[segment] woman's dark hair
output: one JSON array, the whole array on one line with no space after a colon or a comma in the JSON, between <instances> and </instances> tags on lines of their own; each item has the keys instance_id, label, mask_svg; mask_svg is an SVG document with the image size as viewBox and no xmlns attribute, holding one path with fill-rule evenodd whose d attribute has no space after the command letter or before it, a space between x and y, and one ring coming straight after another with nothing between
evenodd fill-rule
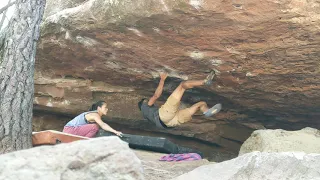
<instances>
[{"instance_id":1,"label":"woman's dark hair","mask_svg":"<svg viewBox=\"0 0 320 180\"><path fill-rule=\"evenodd\" d=\"M141 107L143 103L143 101L146 99L144 98L142 99L138 102L138 106L141 112Z\"/></svg>"},{"instance_id":2,"label":"woman's dark hair","mask_svg":"<svg viewBox=\"0 0 320 180\"><path fill-rule=\"evenodd\" d=\"M97 102L93 104L92 103L91 109L90 107L89 111L94 111L98 109L98 107L102 107L103 104L106 104L106 102L101 100Z\"/></svg>"}]
</instances>

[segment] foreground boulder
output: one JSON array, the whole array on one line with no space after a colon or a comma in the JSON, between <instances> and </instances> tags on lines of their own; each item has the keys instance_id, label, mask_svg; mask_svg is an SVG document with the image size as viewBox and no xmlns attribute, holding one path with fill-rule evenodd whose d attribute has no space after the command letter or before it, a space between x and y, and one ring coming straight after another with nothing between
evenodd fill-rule
<instances>
[{"instance_id":1,"label":"foreground boulder","mask_svg":"<svg viewBox=\"0 0 320 180\"><path fill-rule=\"evenodd\" d=\"M129 149L128 145L116 137L106 137L93 139L77 141L72 143L64 144L53 146L43 146L26 150L5 154L0 156L0 179L12 180L33 179L62 180L84 180L121 179L135 180L144 179L142 172L142 166L140 161L133 152Z\"/></svg>"},{"instance_id":2,"label":"foreground boulder","mask_svg":"<svg viewBox=\"0 0 320 180\"><path fill-rule=\"evenodd\" d=\"M256 151L267 152L279 152L296 151L300 151L308 153L320 153L320 131L316 129L312 128L305 128L298 131L286 131L281 129L275 130L258 130L253 132L251 136L247 139L241 147L239 154L240 155L250 152Z\"/></svg>"},{"instance_id":3,"label":"foreground boulder","mask_svg":"<svg viewBox=\"0 0 320 180\"><path fill-rule=\"evenodd\" d=\"M278 180L291 179L314 179L312 180L320 179L320 154L306 154L302 152L288 152L278 153L256 152L251 152L253 153L248 153L231 160L216 164L205 165L198 168L190 172L175 178L175 180L196 180L200 179L203 180L262 180L267 179L269 180L274 179Z\"/></svg>"}]
</instances>

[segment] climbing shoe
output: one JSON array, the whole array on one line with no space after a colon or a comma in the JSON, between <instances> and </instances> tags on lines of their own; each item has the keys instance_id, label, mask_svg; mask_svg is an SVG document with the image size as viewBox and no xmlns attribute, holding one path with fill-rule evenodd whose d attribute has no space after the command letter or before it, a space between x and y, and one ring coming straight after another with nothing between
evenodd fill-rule
<instances>
[{"instance_id":1,"label":"climbing shoe","mask_svg":"<svg viewBox=\"0 0 320 180\"><path fill-rule=\"evenodd\" d=\"M207 85L208 86L212 84L214 82L212 81L215 76L215 72L216 71L212 70L209 75L208 75L204 81L204 85Z\"/></svg>"},{"instance_id":2,"label":"climbing shoe","mask_svg":"<svg viewBox=\"0 0 320 180\"><path fill-rule=\"evenodd\" d=\"M209 117L215 114L216 114L221 110L222 106L220 103L215 105L214 106L205 112L203 113L205 117Z\"/></svg>"}]
</instances>

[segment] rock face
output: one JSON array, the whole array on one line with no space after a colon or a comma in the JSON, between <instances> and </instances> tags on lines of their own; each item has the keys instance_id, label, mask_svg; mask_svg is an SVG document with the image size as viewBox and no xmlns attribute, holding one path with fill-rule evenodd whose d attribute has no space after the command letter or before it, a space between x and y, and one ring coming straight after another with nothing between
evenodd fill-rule
<instances>
[{"instance_id":1,"label":"rock face","mask_svg":"<svg viewBox=\"0 0 320 180\"><path fill-rule=\"evenodd\" d=\"M241 147L239 154L240 155L251 152L255 151L266 152L282 152L297 151L301 151L307 153L320 153L320 131L316 129L310 128L305 128L299 131L287 131L279 129L277 130L260 130L254 131L252 135L245 141Z\"/></svg>"},{"instance_id":2,"label":"rock face","mask_svg":"<svg viewBox=\"0 0 320 180\"><path fill-rule=\"evenodd\" d=\"M38 112L48 111L57 115L76 114L87 109L96 100L103 99L109 102L109 119L120 119L119 123L131 128L160 131L149 126L143 121L133 122L142 119L136 103L143 97L151 97L158 83L157 72L163 70L168 71L170 77L166 82L163 96L159 103L163 103L181 80L204 78L212 68L219 72L214 85L187 91L182 101L188 106L202 99L212 105L221 102L224 110L209 121L200 116L195 117L193 121L167 133L198 139L238 151L242 142L249 137L254 129L277 128L297 130L306 127L320 128L319 114L320 98L320 67L319 63L320 36L319 32L320 18L320 3L316 0L270 0L266 1L254 0L249 2L237 0L227 2L222 0L129 0L125 1L97 0L72 0L60 1L48 0L42 31L36 58L35 93L34 104Z\"/></svg>"},{"instance_id":3,"label":"rock face","mask_svg":"<svg viewBox=\"0 0 320 180\"><path fill-rule=\"evenodd\" d=\"M57 179L66 180L77 179L82 180L95 179L99 180L106 179L115 179L113 180L124 179L133 180L140 179L144 179L141 162L129 148L127 144L123 142L117 137L106 137L79 141L71 143L52 146L43 146L26 150L5 154L0 156L0 180L43 179L53 180Z\"/></svg>"},{"instance_id":4,"label":"rock face","mask_svg":"<svg viewBox=\"0 0 320 180\"><path fill-rule=\"evenodd\" d=\"M259 152L254 152L245 154L234 159L220 163L216 164L205 165L198 168L190 172L173 179L176 180L184 180L186 179L195 180L199 179L204 180L253 180L276 179L280 180L291 179L307 179L320 180L320 154L307 154L300 152L273 153Z\"/></svg>"}]
</instances>

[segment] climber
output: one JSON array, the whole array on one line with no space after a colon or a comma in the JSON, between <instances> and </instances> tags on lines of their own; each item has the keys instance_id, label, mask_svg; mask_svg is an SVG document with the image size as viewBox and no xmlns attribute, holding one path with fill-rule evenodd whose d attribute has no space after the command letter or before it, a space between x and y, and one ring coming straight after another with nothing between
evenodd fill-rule
<instances>
[{"instance_id":1,"label":"climber","mask_svg":"<svg viewBox=\"0 0 320 180\"><path fill-rule=\"evenodd\" d=\"M77 135L91 138L95 136L99 129L99 126L103 129L107 131L111 132L117 135L118 136L122 137L122 133L118 131L115 130L107 124L103 122L101 118L102 116L107 114L108 110L106 101L98 101L92 105L88 112L81 113L81 114L77 116L66 124L64 127L63 132L75 135Z\"/></svg>"},{"instance_id":2,"label":"climber","mask_svg":"<svg viewBox=\"0 0 320 180\"><path fill-rule=\"evenodd\" d=\"M180 110L179 109L180 102L185 90L198 86L206 85L207 86L211 85L213 79L215 75L215 71L211 71L209 75L203 80L190 80L181 82L179 86L172 93L167 100L164 105L159 108L154 105L157 99L161 96L163 89L164 83L167 77L167 73L160 73L160 81L158 86L153 96L149 99L142 99L138 104L139 109L142 113L143 117L150 121L158 127L163 128L174 127L187 122L191 120L193 115L200 109L205 117L209 117L217 113L221 110L221 104L217 104L209 109L206 103L202 101L195 104L188 108Z\"/></svg>"}]
</instances>

